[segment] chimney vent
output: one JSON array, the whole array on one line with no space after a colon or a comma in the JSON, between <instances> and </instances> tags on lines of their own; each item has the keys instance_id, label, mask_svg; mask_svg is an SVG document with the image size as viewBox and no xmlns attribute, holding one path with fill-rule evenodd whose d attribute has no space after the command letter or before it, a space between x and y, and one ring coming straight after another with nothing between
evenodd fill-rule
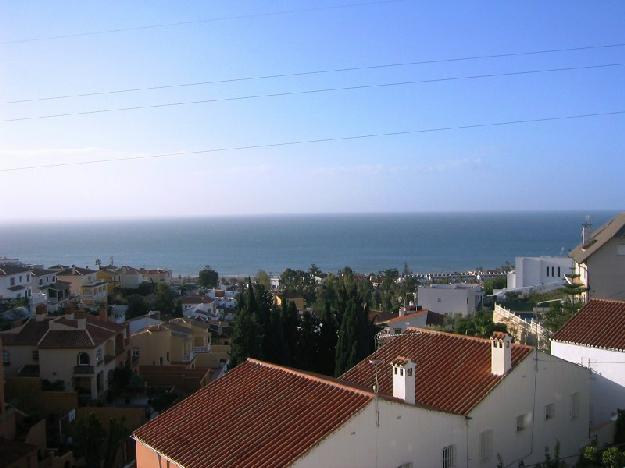
<instances>
[{"instance_id":1,"label":"chimney vent","mask_svg":"<svg viewBox=\"0 0 625 468\"><path fill-rule=\"evenodd\" d=\"M592 237L592 225L590 220L590 216L586 216L586 220L582 225L582 232L581 230L582 238L582 247L586 247L590 242Z\"/></svg>"},{"instance_id":2,"label":"chimney vent","mask_svg":"<svg viewBox=\"0 0 625 468\"><path fill-rule=\"evenodd\" d=\"M408 358L399 355L392 363L393 383L393 397L404 400L407 404L415 404L415 372L416 366L414 362Z\"/></svg>"},{"instance_id":3,"label":"chimney vent","mask_svg":"<svg viewBox=\"0 0 625 468\"><path fill-rule=\"evenodd\" d=\"M501 376L506 374L511 368L511 338L508 334L501 332L494 332L490 340L491 344L491 371L493 375Z\"/></svg>"}]
</instances>

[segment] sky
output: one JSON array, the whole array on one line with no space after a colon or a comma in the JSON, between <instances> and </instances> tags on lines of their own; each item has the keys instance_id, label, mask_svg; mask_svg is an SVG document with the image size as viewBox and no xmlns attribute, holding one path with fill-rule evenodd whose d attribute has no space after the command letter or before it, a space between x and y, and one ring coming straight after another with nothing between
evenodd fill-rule
<instances>
[{"instance_id":1,"label":"sky","mask_svg":"<svg viewBox=\"0 0 625 468\"><path fill-rule=\"evenodd\" d=\"M625 113L625 85L625 3L621 1L446 2L338 0L298 1L222 0L208 1L0 1L0 221L302 213L622 209L625 196Z\"/></svg>"}]
</instances>

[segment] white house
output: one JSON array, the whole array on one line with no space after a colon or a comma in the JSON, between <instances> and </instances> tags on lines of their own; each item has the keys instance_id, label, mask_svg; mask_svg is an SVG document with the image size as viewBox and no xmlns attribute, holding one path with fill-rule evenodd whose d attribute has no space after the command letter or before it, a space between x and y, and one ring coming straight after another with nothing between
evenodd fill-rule
<instances>
[{"instance_id":1,"label":"white house","mask_svg":"<svg viewBox=\"0 0 625 468\"><path fill-rule=\"evenodd\" d=\"M25 299L29 301L32 294L31 281L32 272L31 268L20 264L8 263L4 264L0 264L0 299Z\"/></svg>"},{"instance_id":2,"label":"white house","mask_svg":"<svg viewBox=\"0 0 625 468\"><path fill-rule=\"evenodd\" d=\"M380 467L497 467L499 460L506 466L530 465L544 460L546 448L552 451L559 443L561 457L575 455L588 442L589 398L588 372L578 366L534 350L530 347L511 343L509 336L502 334L486 339L414 329L391 341L336 380L252 359L248 360L134 432L138 468L214 466ZM234 433L238 437L222 437Z\"/></svg>"},{"instance_id":3,"label":"white house","mask_svg":"<svg viewBox=\"0 0 625 468\"><path fill-rule=\"evenodd\" d=\"M433 284L429 286L419 286L417 293L418 304L424 308L436 313L448 315L458 315L465 316L473 314L480 309L483 298L483 291L479 285L469 284Z\"/></svg>"},{"instance_id":4,"label":"white house","mask_svg":"<svg viewBox=\"0 0 625 468\"><path fill-rule=\"evenodd\" d=\"M599 432L602 427L610 423L619 409L625 409L625 301L591 300L558 332L554 336L551 343L551 351L553 355L585 367L591 375L591 426Z\"/></svg>"},{"instance_id":5,"label":"white house","mask_svg":"<svg viewBox=\"0 0 625 468\"><path fill-rule=\"evenodd\" d=\"M522 290L527 288L546 289L559 287L564 285L566 275L572 274L573 264L571 259L567 257L551 256L543 256L539 257L515 257L515 269L507 274L507 290Z\"/></svg>"},{"instance_id":6,"label":"white house","mask_svg":"<svg viewBox=\"0 0 625 468\"><path fill-rule=\"evenodd\" d=\"M575 272L579 276L578 280L587 290L587 296L591 298L597 298L625 300L625 212L619 214L596 231L592 232L592 226L586 222L582 227L582 243L572 250L570 255L574 262Z\"/></svg>"}]
</instances>

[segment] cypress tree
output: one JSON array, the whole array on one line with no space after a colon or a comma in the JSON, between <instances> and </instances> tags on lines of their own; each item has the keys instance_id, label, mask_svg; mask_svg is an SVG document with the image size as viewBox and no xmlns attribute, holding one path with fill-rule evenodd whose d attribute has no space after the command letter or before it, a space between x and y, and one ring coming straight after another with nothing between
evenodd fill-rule
<instances>
[{"instance_id":1,"label":"cypress tree","mask_svg":"<svg viewBox=\"0 0 625 468\"><path fill-rule=\"evenodd\" d=\"M303 314L299 330L297 344L296 361L296 365L299 369L306 370L313 370L315 363L318 350L317 321L307 309Z\"/></svg>"},{"instance_id":2,"label":"cypress tree","mask_svg":"<svg viewBox=\"0 0 625 468\"><path fill-rule=\"evenodd\" d=\"M289 350L283 332L283 326L281 318L281 313L279 307L272 307L270 314L269 330L268 339L269 349L266 358L270 361L275 363L284 365L289 363Z\"/></svg>"},{"instance_id":3,"label":"cypress tree","mask_svg":"<svg viewBox=\"0 0 625 468\"><path fill-rule=\"evenodd\" d=\"M285 340L288 352L288 359L285 364L292 365L295 361L297 352L298 332L298 323L299 319L297 307L294 303L288 303L285 301L283 305L282 314L282 323L284 340Z\"/></svg>"},{"instance_id":4,"label":"cypress tree","mask_svg":"<svg viewBox=\"0 0 625 468\"><path fill-rule=\"evenodd\" d=\"M336 356L337 330L337 325L331 307L330 302L326 301L323 309L320 314L318 339L319 347L314 368L315 371L326 375L334 375L335 362Z\"/></svg>"},{"instance_id":5,"label":"cypress tree","mask_svg":"<svg viewBox=\"0 0 625 468\"><path fill-rule=\"evenodd\" d=\"M233 325L233 329L232 342L230 356L230 365L233 367L251 357L260 358L261 348L261 331L256 321L255 314L257 308L253 290L250 282L245 290L240 296L238 304L238 308Z\"/></svg>"}]
</instances>

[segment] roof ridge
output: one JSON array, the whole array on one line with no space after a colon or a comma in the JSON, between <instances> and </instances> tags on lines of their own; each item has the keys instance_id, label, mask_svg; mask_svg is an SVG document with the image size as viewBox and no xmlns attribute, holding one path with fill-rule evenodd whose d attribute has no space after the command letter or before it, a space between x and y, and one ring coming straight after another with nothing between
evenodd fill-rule
<instances>
[{"instance_id":1,"label":"roof ridge","mask_svg":"<svg viewBox=\"0 0 625 468\"><path fill-rule=\"evenodd\" d=\"M621 304L625 304L625 300L614 299L604 298L593 298L588 302L594 302L592 301L599 302L616 303Z\"/></svg>"},{"instance_id":2,"label":"roof ridge","mask_svg":"<svg viewBox=\"0 0 625 468\"><path fill-rule=\"evenodd\" d=\"M406 330L415 334L421 333L426 334L432 334L445 335L460 339L464 339L484 343L490 343L490 338L486 338L478 336L467 335L439 330L421 328L417 327L407 327ZM520 343L514 342L513 345L530 349L534 349L534 347L532 346Z\"/></svg>"},{"instance_id":3,"label":"roof ridge","mask_svg":"<svg viewBox=\"0 0 625 468\"><path fill-rule=\"evenodd\" d=\"M338 388L356 393L372 398L373 398L377 395L372 391L366 390L362 387L351 384L347 384L339 381L335 378L300 370L293 368L272 363L252 358L247 358L247 361L255 364L285 372L296 376L305 378L312 381L329 385ZM378 394L378 396L385 397L385 394Z\"/></svg>"},{"instance_id":4,"label":"roof ridge","mask_svg":"<svg viewBox=\"0 0 625 468\"><path fill-rule=\"evenodd\" d=\"M91 344L95 346L95 342L90 333L88 329L85 327L84 331L85 331L87 335L91 342Z\"/></svg>"}]
</instances>

